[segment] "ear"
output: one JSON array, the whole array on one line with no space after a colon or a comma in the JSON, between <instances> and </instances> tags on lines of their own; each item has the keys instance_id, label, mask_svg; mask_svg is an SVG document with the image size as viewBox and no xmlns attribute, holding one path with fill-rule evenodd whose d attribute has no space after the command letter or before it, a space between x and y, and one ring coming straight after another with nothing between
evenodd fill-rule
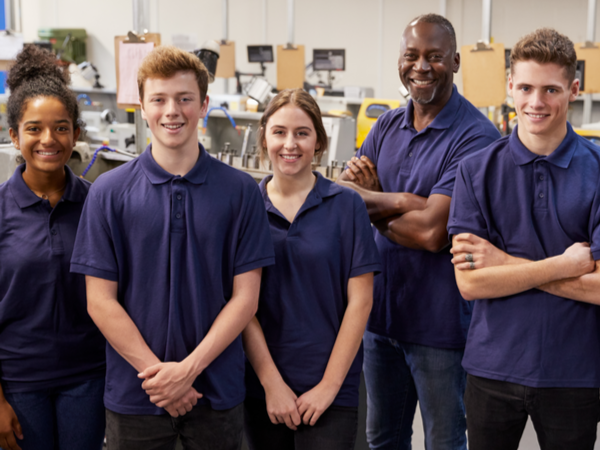
<instances>
[{"instance_id":1,"label":"ear","mask_svg":"<svg viewBox=\"0 0 600 450\"><path fill-rule=\"evenodd\" d=\"M9 134L15 148L18 149L19 149L20 146L19 141L18 132L17 132L12 128L9 129Z\"/></svg>"},{"instance_id":2,"label":"ear","mask_svg":"<svg viewBox=\"0 0 600 450\"><path fill-rule=\"evenodd\" d=\"M201 112L200 117L203 118L206 116L208 109L209 100L209 96L210 95L206 94L203 104L201 106Z\"/></svg>"},{"instance_id":3,"label":"ear","mask_svg":"<svg viewBox=\"0 0 600 450\"><path fill-rule=\"evenodd\" d=\"M457 73L460 67L460 53L456 52L453 63L453 72L456 73Z\"/></svg>"},{"instance_id":4,"label":"ear","mask_svg":"<svg viewBox=\"0 0 600 450\"><path fill-rule=\"evenodd\" d=\"M81 133L81 128L79 127L74 130L73 141L73 145L74 147Z\"/></svg>"},{"instance_id":5,"label":"ear","mask_svg":"<svg viewBox=\"0 0 600 450\"><path fill-rule=\"evenodd\" d=\"M574 102L578 96L579 95L580 85L580 80L578 79L574 79L571 85L570 90L569 102Z\"/></svg>"},{"instance_id":6,"label":"ear","mask_svg":"<svg viewBox=\"0 0 600 450\"><path fill-rule=\"evenodd\" d=\"M512 73L509 73L508 80L508 91L510 96L514 98L513 92L513 84Z\"/></svg>"},{"instance_id":7,"label":"ear","mask_svg":"<svg viewBox=\"0 0 600 450\"><path fill-rule=\"evenodd\" d=\"M146 113L145 114L144 104L142 99L140 99L140 106L142 118L145 120L147 120Z\"/></svg>"}]
</instances>

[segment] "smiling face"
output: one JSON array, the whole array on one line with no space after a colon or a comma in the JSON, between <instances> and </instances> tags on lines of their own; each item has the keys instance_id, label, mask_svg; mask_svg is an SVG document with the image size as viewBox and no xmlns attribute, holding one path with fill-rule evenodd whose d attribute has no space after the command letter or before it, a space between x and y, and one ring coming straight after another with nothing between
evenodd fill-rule
<instances>
[{"instance_id":1,"label":"smiling face","mask_svg":"<svg viewBox=\"0 0 600 450\"><path fill-rule=\"evenodd\" d=\"M566 126L569 103L575 100L579 91L579 80L570 82L565 73L565 68L551 62L542 64L532 60L515 62L509 80L509 89L513 98L518 120L518 134L520 139L528 148L532 148L527 144L533 139L562 140L566 133Z\"/></svg>"},{"instance_id":2,"label":"smiling face","mask_svg":"<svg viewBox=\"0 0 600 450\"><path fill-rule=\"evenodd\" d=\"M453 82L453 73L457 73L460 63L459 55L454 51L451 38L447 30L437 24L417 21L410 24L406 29L403 35L398 65L399 75L402 82L408 90L413 101L422 105L434 105L445 104L452 94Z\"/></svg>"},{"instance_id":3,"label":"smiling face","mask_svg":"<svg viewBox=\"0 0 600 450\"><path fill-rule=\"evenodd\" d=\"M71 155L75 144L80 132L80 128L74 129L73 122L67 110L61 101L53 97L40 96L31 99L27 102L16 132L12 127L9 132L15 147L20 150L26 162L26 172L28 176L35 176L43 174L64 174L64 167Z\"/></svg>"},{"instance_id":4,"label":"smiling face","mask_svg":"<svg viewBox=\"0 0 600 450\"><path fill-rule=\"evenodd\" d=\"M264 146L273 165L273 170L277 175L292 176L304 176L311 173L311 164L316 151L320 148L317 139L317 134L311 118L300 108L292 104L287 104L279 109L270 116L266 125Z\"/></svg>"},{"instance_id":5,"label":"smiling face","mask_svg":"<svg viewBox=\"0 0 600 450\"><path fill-rule=\"evenodd\" d=\"M185 72L177 72L174 76L165 79L157 78L148 78L144 85L144 96L142 103L142 116L148 123L153 135L153 150L185 150L198 151L198 121L205 116L208 102L208 95L203 104L201 104L199 87L195 75L191 72Z\"/></svg>"}]
</instances>

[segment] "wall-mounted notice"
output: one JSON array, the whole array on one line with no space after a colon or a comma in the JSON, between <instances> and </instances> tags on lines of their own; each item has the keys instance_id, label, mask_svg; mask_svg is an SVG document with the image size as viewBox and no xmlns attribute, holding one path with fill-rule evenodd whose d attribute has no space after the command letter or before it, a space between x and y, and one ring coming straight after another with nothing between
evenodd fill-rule
<instances>
[{"instance_id":1,"label":"wall-mounted notice","mask_svg":"<svg viewBox=\"0 0 600 450\"><path fill-rule=\"evenodd\" d=\"M154 47L154 43L131 43L119 42L119 74L117 100L117 104L132 104L139 105L139 96L137 82L137 76L138 70L144 57L150 53Z\"/></svg>"}]
</instances>

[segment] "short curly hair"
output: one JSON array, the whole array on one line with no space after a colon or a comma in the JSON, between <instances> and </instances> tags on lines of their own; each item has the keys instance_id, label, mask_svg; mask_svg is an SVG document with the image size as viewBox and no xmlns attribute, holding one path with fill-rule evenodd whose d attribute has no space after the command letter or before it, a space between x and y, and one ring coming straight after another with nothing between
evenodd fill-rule
<instances>
[{"instance_id":1,"label":"short curly hair","mask_svg":"<svg viewBox=\"0 0 600 450\"><path fill-rule=\"evenodd\" d=\"M207 93L209 77L208 71L198 57L191 53L182 50L173 46L159 46L144 58L138 72L137 79L140 101L143 102L145 81L149 78L167 79L173 76L178 72L190 72L194 74L199 88L201 104L203 104Z\"/></svg>"},{"instance_id":2,"label":"short curly hair","mask_svg":"<svg viewBox=\"0 0 600 450\"><path fill-rule=\"evenodd\" d=\"M572 41L567 37L550 28L541 28L521 38L512 49L510 56L510 61L511 73L514 73L514 67L517 62L532 60L540 64L553 63L564 68L566 78L571 84L575 77L577 65L577 55Z\"/></svg>"},{"instance_id":3,"label":"short curly hair","mask_svg":"<svg viewBox=\"0 0 600 450\"><path fill-rule=\"evenodd\" d=\"M17 56L15 64L10 68L6 83L11 92L7 105L7 119L9 127L16 131L22 118L29 100L38 97L52 97L58 99L65 107L72 121L74 129L83 127L80 117L79 106L74 92L69 88L70 76L56 62L56 58L52 53L33 45L27 45Z\"/></svg>"}]
</instances>

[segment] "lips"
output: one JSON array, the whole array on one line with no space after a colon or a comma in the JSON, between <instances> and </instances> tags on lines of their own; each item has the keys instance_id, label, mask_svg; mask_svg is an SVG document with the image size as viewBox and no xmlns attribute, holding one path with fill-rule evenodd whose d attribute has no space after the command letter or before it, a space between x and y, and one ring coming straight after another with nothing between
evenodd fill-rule
<instances>
[{"instance_id":1,"label":"lips","mask_svg":"<svg viewBox=\"0 0 600 450\"><path fill-rule=\"evenodd\" d=\"M169 130L175 130L179 129L183 127L183 124L162 124L163 127Z\"/></svg>"},{"instance_id":2,"label":"lips","mask_svg":"<svg viewBox=\"0 0 600 450\"><path fill-rule=\"evenodd\" d=\"M298 155L281 155L282 159L286 160L287 161L295 161L299 159L301 157Z\"/></svg>"},{"instance_id":3,"label":"lips","mask_svg":"<svg viewBox=\"0 0 600 450\"><path fill-rule=\"evenodd\" d=\"M434 80L428 79L430 80L424 80L410 79L411 83L415 84L417 86L427 86L431 85L436 81Z\"/></svg>"},{"instance_id":4,"label":"lips","mask_svg":"<svg viewBox=\"0 0 600 450\"><path fill-rule=\"evenodd\" d=\"M59 151L38 151L34 152L42 156L53 156L58 155Z\"/></svg>"},{"instance_id":5,"label":"lips","mask_svg":"<svg viewBox=\"0 0 600 450\"><path fill-rule=\"evenodd\" d=\"M528 116L534 119L541 119L549 116L549 114L542 114L524 113Z\"/></svg>"}]
</instances>

